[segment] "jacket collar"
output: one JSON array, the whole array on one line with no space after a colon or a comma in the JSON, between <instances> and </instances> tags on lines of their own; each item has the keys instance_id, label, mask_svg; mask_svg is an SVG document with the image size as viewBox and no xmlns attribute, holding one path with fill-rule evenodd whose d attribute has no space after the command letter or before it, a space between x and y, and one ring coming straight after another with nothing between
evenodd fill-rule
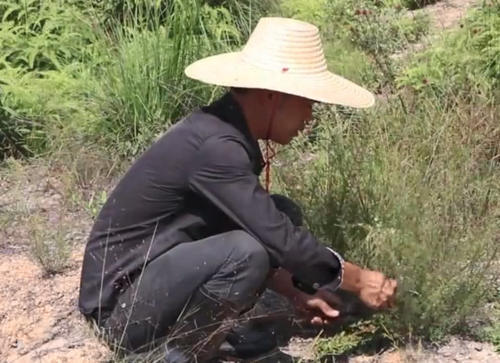
<instances>
[{"instance_id":1,"label":"jacket collar","mask_svg":"<svg viewBox=\"0 0 500 363\"><path fill-rule=\"evenodd\" d=\"M242 133L251 147L251 151L254 165L254 172L259 175L262 170L264 165L264 162L260 148L258 143L251 134L242 110L240 106L229 91L225 95L208 106L202 107L202 111L211 114L232 125Z\"/></svg>"}]
</instances>

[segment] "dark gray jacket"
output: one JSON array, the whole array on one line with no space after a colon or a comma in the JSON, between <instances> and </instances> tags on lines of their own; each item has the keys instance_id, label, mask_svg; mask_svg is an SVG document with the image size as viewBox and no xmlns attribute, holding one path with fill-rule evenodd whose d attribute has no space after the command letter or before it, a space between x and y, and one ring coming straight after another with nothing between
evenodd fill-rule
<instances>
[{"instance_id":1,"label":"dark gray jacket","mask_svg":"<svg viewBox=\"0 0 500 363\"><path fill-rule=\"evenodd\" d=\"M84 256L79 302L79 307L84 315L106 317L112 309L118 296L139 274L143 266L180 243L196 240L233 229L243 229L260 241L269 253L271 264L275 267L281 266L291 272L301 283L311 286L315 283L323 285L335 279L339 272L339 263L325 247L320 244L306 228L294 226L286 215L278 211L269 195L260 185L258 176L264 164L257 142L252 139L239 106L228 93L217 102L193 113L171 128L134 163L112 192L97 218L91 232Z\"/></svg>"}]
</instances>

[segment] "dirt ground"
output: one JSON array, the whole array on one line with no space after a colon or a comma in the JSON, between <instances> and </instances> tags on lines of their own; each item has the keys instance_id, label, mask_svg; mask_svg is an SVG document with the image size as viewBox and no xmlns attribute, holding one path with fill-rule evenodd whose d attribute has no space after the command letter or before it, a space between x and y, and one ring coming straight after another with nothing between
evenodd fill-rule
<instances>
[{"instance_id":1,"label":"dirt ground","mask_svg":"<svg viewBox=\"0 0 500 363\"><path fill-rule=\"evenodd\" d=\"M91 225L89 212L68 208L63 182L52 172L36 167L22 167L20 172L0 174L0 362L105 362L112 359L112 352L98 340L77 311L77 300L82 257L85 240ZM362 362L480 362L489 363L500 362L500 356L490 344L469 341L454 337L447 344L435 349L410 348L388 351L372 356L338 357L337 361ZM41 224L46 229L55 228L64 231L65 239L72 242L73 247L67 268L61 273L48 277L32 256L29 249L30 242L34 237L33 223ZM436 27L447 28L458 23L467 8L473 4L475 0L450 0L440 2L425 9L431 16ZM312 339L295 338L285 350L291 355L304 358L312 358ZM37 221L41 215L42 222Z\"/></svg>"},{"instance_id":2,"label":"dirt ground","mask_svg":"<svg viewBox=\"0 0 500 363\"><path fill-rule=\"evenodd\" d=\"M458 24L468 9L479 2L476 0L444 0L428 6L422 9L413 11L412 13L423 12L427 13L430 17L433 26L438 30L450 28Z\"/></svg>"}]
</instances>

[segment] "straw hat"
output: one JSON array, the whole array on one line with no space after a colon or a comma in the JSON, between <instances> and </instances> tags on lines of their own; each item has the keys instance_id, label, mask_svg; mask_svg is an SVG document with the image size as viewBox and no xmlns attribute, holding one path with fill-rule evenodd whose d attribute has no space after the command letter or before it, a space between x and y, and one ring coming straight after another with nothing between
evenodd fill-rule
<instances>
[{"instance_id":1,"label":"straw hat","mask_svg":"<svg viewBox=\"0 0 500 363\"><path fill-rule=\"evenodd\" d=\"M253 88L267 89L300 96L317 101L360 108L371 107L374 103L374 96L370 92L350 81L328 71L318 28L312 24L287 18L268 17L260 19L243 50L239 52L226 53L205 58L195 62L187 67L185 72L188 77L210 84L230 87Z\"/></svg>"}]
</instances>

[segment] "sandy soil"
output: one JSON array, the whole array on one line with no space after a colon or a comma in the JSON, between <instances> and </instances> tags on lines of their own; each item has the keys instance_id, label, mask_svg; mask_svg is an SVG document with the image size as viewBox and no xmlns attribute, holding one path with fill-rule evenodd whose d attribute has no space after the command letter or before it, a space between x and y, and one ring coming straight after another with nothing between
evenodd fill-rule
<instances>
[{"instance_id":1,"label":"sandy soil","mask_svg":"<svg viewBox=\"0 0 500 363\"><path fill-rule=\"evenodd\" d=\"M42 167L31 166L12 171L6 176L0 177L0 362L101 362L110 352L94 338L91 330L84 322L76 308L81 264L85 239L91 222L90 218L80 211L72 211L64 204L62 195L63 185L59 179ZM64 239L74 247L66 269L62 273L51 276L46 275L40 265L35 262L29 249L30 242L33 238L34 228L67 231ZM48 233L39 238L48 237L52 234Z\"/></svg>"},{"instance_id":2,"label":"sandy soil","mask_svg":"<svg viewBox=\"0 0 500 363\"><path fill-rule=\"evenodd\" d=\"M334 357L335 362L364 363L403 363L412 362L435 363L450 363L454 362L473 363L479 362L486 363L500 363L500 355L496 353L491 345L462 339L457 337L452 337L448 343L436 349L424 349L421 347L407 347L403 349L390 349L375 355L341 356ZM304 358L313 360L314 353L312 349L313 339L306 339L294 338L285 350L292 356Z\"/></svg>"},{"instance_id":3,"label":"sandy soil","mask_svg":"<svg viewBox=\"0 0 500 363\"><path fill-rule=\"evenodd\" d=\"M469 8L478 3L478 0L444 0L428 6L423 9L414 11L413 13L420 12L424 12L428 14L434 27L438 30L447 29L456 25L457 25L464 16Z\"/></svg>"},{"instance_id":4,"label":"sandy soil","mask_svg":"<svg viewBox=\"0 0 500 363\"><path fill-rule=\"evenodd\" d=\"M83 322L76 308L77 293L81 260L81 252L76 253L72 260L71 267L64 273L51 277L44 277L41 269L36 265L24 254L14 254L2 252L0 258L0 362L96 362L103 361L109 354L108 350L103 346L92 336L90 328Z\"/></svg>"}]
</instances>

